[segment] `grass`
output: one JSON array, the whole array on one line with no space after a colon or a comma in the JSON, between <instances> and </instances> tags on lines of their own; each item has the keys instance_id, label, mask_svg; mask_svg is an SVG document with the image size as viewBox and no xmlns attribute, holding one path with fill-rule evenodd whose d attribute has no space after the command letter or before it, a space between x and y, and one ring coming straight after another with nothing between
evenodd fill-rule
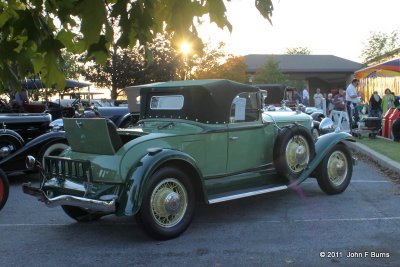
<instances>
[{"instance_id":1,"label":"grass","mask_svg":"<svg viewBox=\"0 0 400 267\"><path fill-rule=\"evenodd\" d=\"M372 138L368 139L357 139L357 143L358 142L381 154L382 154L395 161L400 162L400 143L392 141L392 140L381 138L377 138L373 139Z\"/></svg>"}]
</instances>

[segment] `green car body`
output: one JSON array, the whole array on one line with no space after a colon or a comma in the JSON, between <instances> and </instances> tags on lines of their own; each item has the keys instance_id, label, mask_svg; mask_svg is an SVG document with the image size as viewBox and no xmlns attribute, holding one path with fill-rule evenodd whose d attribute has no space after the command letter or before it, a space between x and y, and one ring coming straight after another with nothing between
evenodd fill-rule
<instances>
[{"instance_id":1,"label":"green car body","mask_svg":"<svg viewBox=\"0 0 400 267\"><path fill-rule=\"evenodd\" d=\"M105 119L99 118L86 119L82 118L64 119L64 125L70 146L60 157L47 157L43 169L43 181L40 189L24 185L24 191L39 198L49 206L63 206L67 214L79 221L85 216L97 214L96 218L106 214L127 215L138 215L144 218L146 230L155 237L163 239L177 236L187 228L192 216L192 197L187 195L195 193L195 199L211 204L238 198L281 190L297 185L313 174L320 172L321 165L335 146L343 147L342 141L351 139L350 135L343 133L330 133L322 136L314 143L311 138L312 120L310 116L300 112L264 112L262 108L262 97L258 88L225 80L201 80L159 83L141 86L141 119L137 127L116 130ZM325 160L333 171L332 178L319 178L322 183L335 179L343 179L326 193L340 193L346 188L351 177L352 163L347 150L336 158ZM177 214L182 218L166 220L153 217L157 210L167 218ZM167 173L176 173L179 179L170 179L171 174L162 174L163 169ZM161 189L155 189L152 180L157 180ZM145 223L155 219L155 223ZM177 206L182 211L175 211Z\"/></svg>"}]
</instances>

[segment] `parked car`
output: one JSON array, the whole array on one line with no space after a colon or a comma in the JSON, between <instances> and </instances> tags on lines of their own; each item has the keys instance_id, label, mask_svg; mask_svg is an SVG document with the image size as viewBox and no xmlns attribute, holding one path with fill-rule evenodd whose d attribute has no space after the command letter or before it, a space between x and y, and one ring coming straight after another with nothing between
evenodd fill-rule
<instances>
[{"instance_id":1,"label":"parked car","mask_svg":"<svg viewBox=\"0 0 400 267\"><path fill-rule=\"evenodd\" d=\"M41 200L49 207L61 206L67 215L79 222L96 220L107 214L122 216L135 215L149 234L158 239L174 238L185 231L193 218L196 200L212 204L296 187L309 177L316 177L320 188L328 194L338 194L346 189L352 176L353 160L351 153L343 141L355 141L348 133L330 133L319 137L315 143L311 137L312 118L303 112L263 112L261 92L258 88L226 80L193 80L160 83L140 86L140 119L138 127L118 129L104 118L64 118L66 134L70 147L59 156L45 156L40 187L23 184L23 191ZM27 163L31 168L40 164L32 157L28 157Z\"/></svg>"},{"instance_id":2,"label":"parked car","mask_svg":"<svg viewBox=\"0 0 400 267\"><path fill-rule=\"evenodd\" d=\"M25 143L42 134L49 130L49 125L51 121L51 114L41 114L13 113L9 113L7 114L0 114L0 123L2 128L0 131L0 160L15 152L19 149L23 147Z\"/></svg>"},{"instance_id":3,"label":"parked car","mask_svg":"<svg viewBox=\"0 0 400 267\"><path fill-rule=\"evenodd\" d=\"M7 176L0 168L0 210L3 208L7 201L9 192L9 185L7 177Z\"/></svg>"}]
</instances>

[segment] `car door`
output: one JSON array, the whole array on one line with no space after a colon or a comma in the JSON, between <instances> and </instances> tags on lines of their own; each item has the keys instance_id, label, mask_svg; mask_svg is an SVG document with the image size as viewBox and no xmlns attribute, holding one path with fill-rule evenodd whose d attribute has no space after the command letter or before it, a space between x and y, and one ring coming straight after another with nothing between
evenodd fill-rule
<instances>
[{"instance_id":1,"label":"car door","mask_svg":"<svg viewBox=\"0 0 400 267\"><path fill-rule=\"evenodd\" d=\"M266 153L267 150L265 140L265 126L262 122L260 116L260 101L257 93L244 92L246 93L241 93L234 99L231 107L230 120L228 128L228 150L227 173L234 173L251 171L265 165L267 156Z\"/></svg>"}]
</instances>

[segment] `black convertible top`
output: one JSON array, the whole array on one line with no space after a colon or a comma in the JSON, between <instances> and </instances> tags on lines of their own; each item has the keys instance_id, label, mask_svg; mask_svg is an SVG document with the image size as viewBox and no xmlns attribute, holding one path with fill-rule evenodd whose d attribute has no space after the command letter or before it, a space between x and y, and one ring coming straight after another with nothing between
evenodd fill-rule
<instances>
[{"instance_id":1,"label":"black convertible top","mask_svg":"<svg viewBox=\"0 0 400 267\"><path fill-rule=\"evenodd\" d=\"M233 99L240 93L245 92L259 92L258 88L252 86L239 83L228 80L188 80L186 81L176 81L150 84L141 86L140 94L141 98L141 119L150 118L176 118L192 120L207 123L228 123L230 110ZM159 110L150 108L150 101L153 96L165 96L167 95L184 95L184 101L182 110Z\"/></svg>"}]
</instances>

